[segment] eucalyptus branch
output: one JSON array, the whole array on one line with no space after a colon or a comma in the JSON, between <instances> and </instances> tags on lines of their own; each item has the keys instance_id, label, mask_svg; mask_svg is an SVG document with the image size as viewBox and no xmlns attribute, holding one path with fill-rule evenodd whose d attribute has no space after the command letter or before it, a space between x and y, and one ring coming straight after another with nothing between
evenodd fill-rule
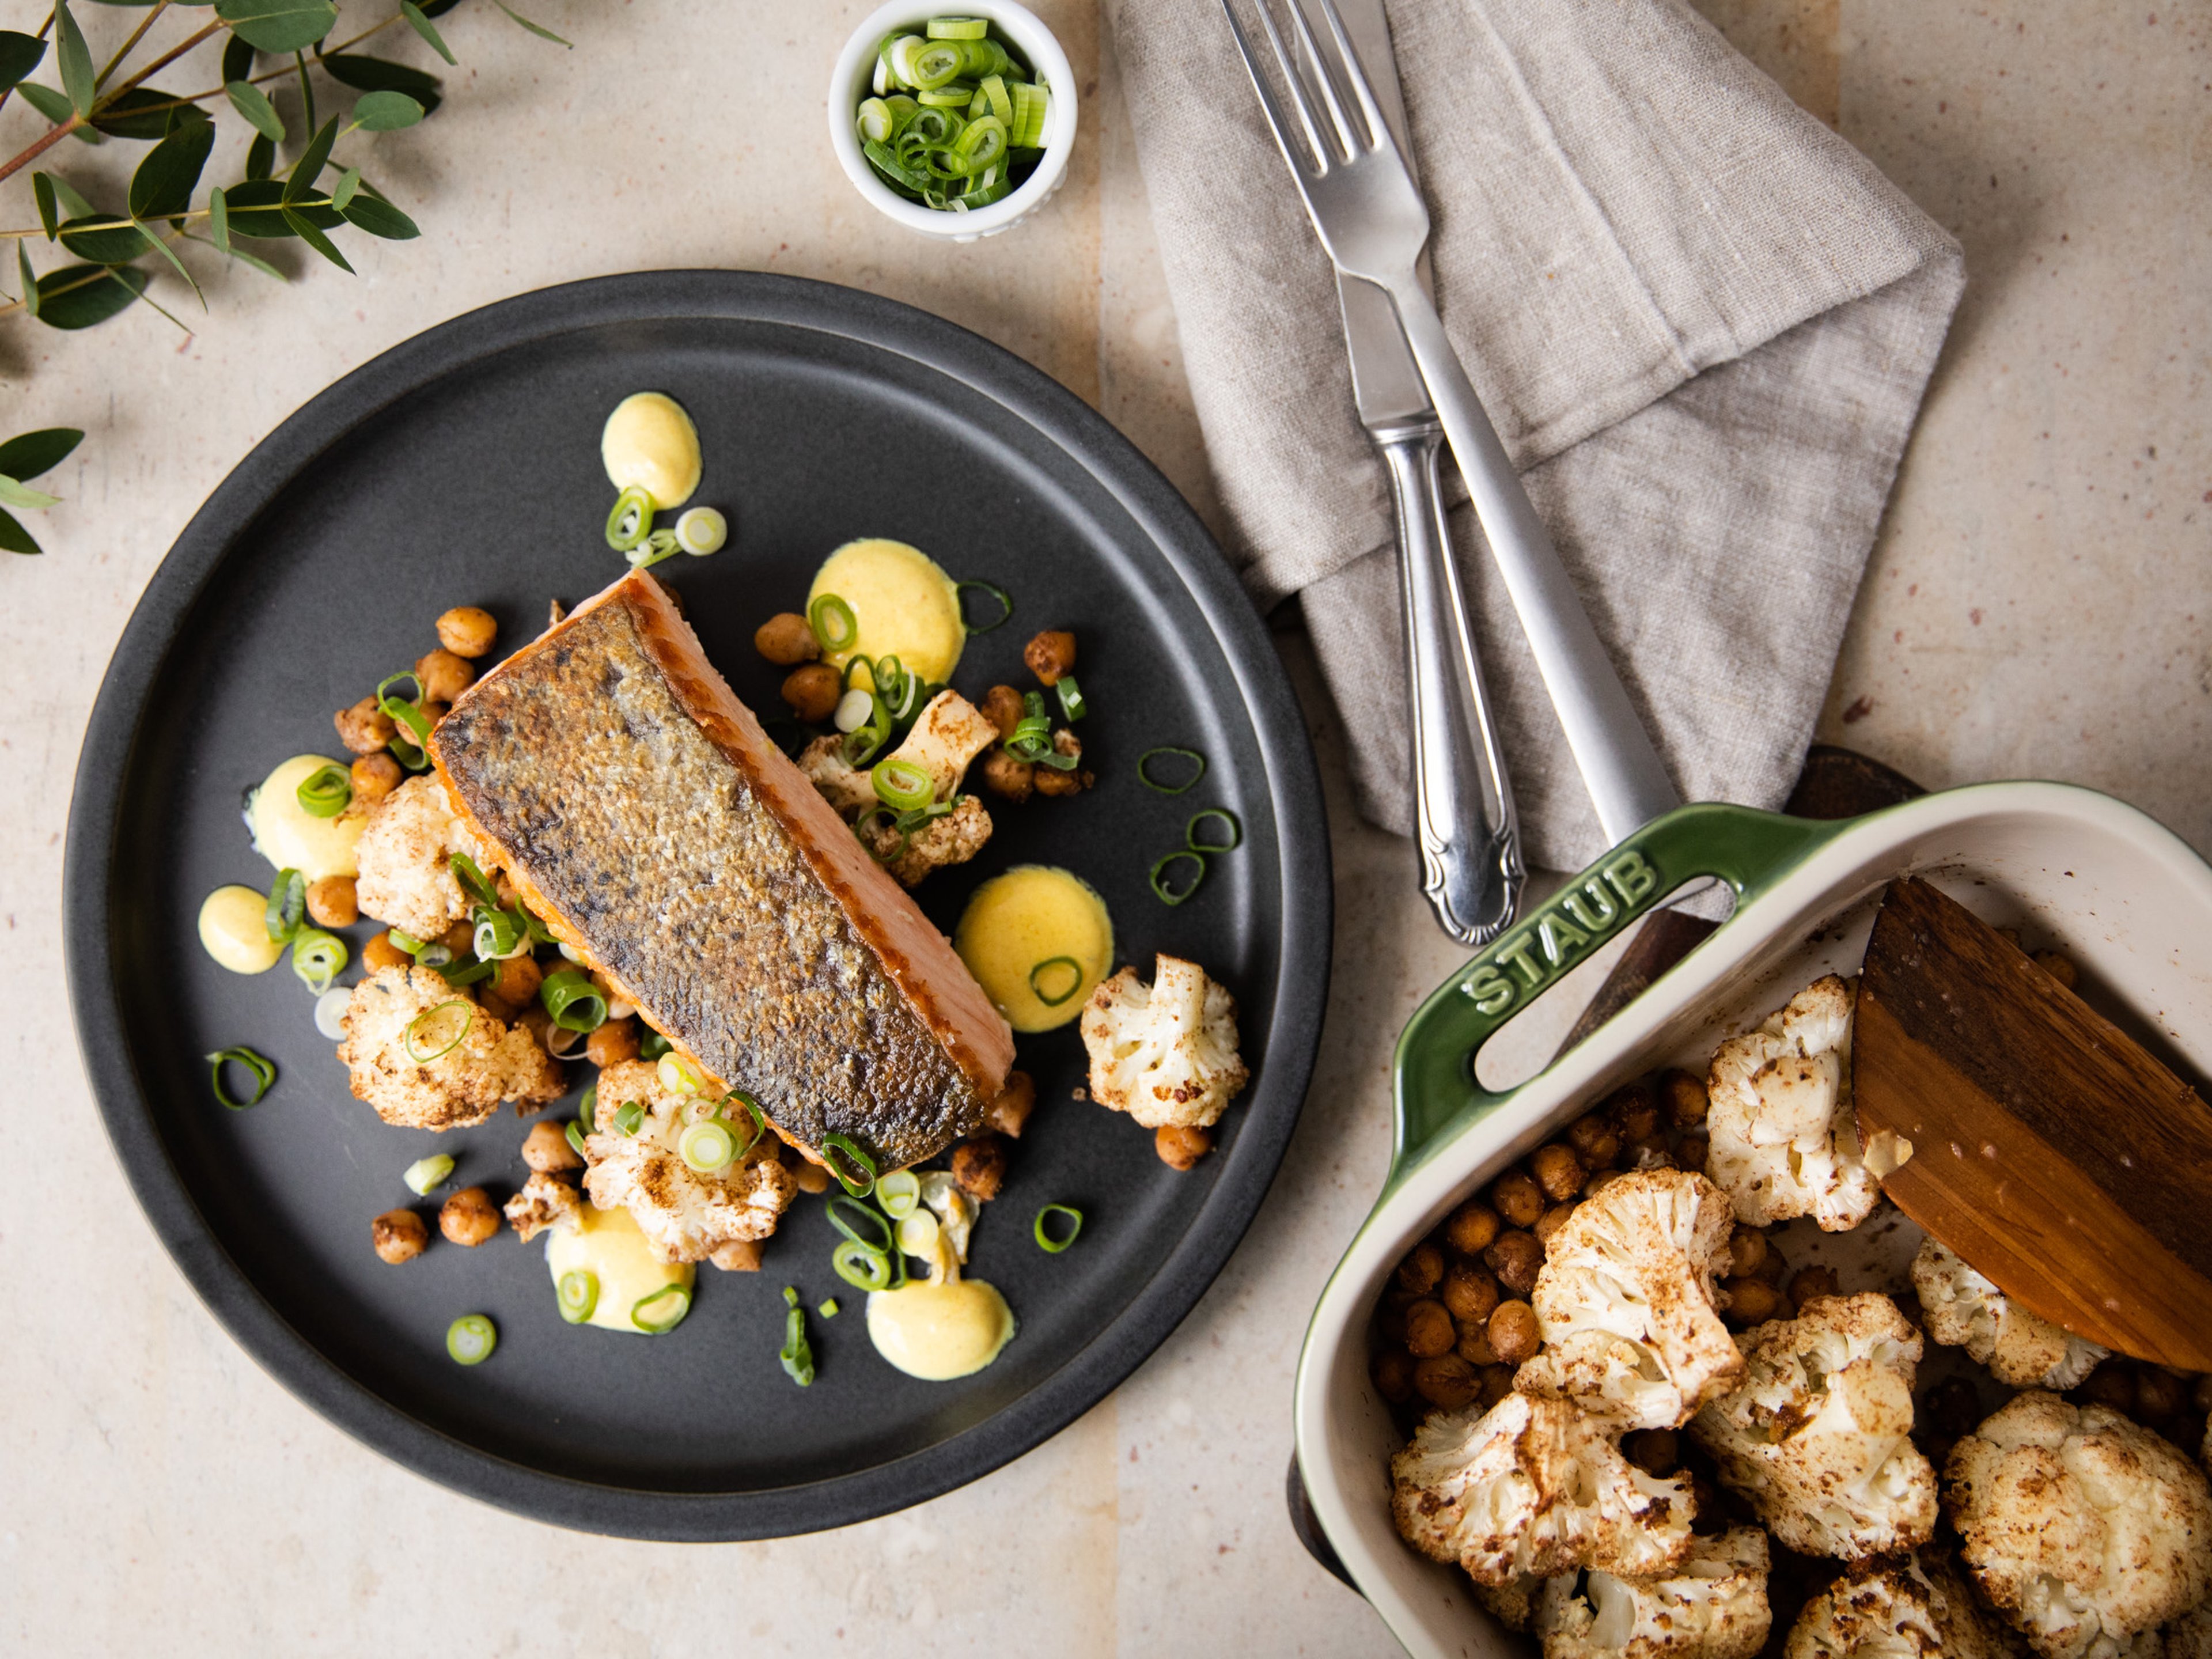
<instances>
[{"instance_id":1,"label":"eucalyptus branch","mask_svg":"<svg viewBox=\"0 0 2212 1659\"><path fill-rule=\"evenodd\" d=\"M82 117L72 114L68 120L55 126L16 156L0 167L0 180L3 180L32 161L35 160L53 144L84 124Z\"/></svg>"},{"instance_id":2,"label":"eucalyptus branch","mask_svg":"<svg viewBox=\"0 0 2212 1659\"><path fill-rule=\"evenodd\" d=\"M171 0L159 0L99 72L94 82L95 88L103 86L119 64L139 43L154 23L171 3Z\"/></svg>"}]
</instances>

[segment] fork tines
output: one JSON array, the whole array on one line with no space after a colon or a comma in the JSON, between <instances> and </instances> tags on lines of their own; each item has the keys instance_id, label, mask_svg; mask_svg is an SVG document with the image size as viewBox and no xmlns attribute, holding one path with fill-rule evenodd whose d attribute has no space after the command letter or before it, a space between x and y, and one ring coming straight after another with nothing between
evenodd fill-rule
<instances>
[{"instance_id":1,"label":"fork tines","mask_svg":"<svg viewBox=\"0 0 2212 1659\"><path fill-rule=\"evenodd\" d=\"M1279 0L1288 9L1293 30L1304 52L1304 63L1286 46L1274 18L1272 0L1255 0L1255 6L1307 141L1304 152L1291 142L1288 124L1230 0L1220 3L1276 140L1292 168L1316 177L1373 150L1395 148L1366 76L1332 0ZM1305 3L1319 6L1333 50L1325 52L1306 18ZM1313 95L1317 92L1326 109L1331 142L1325 140ZM1349 105L1355 104L1362 119L1355 124Z\"/></svg>"}]
</instances>

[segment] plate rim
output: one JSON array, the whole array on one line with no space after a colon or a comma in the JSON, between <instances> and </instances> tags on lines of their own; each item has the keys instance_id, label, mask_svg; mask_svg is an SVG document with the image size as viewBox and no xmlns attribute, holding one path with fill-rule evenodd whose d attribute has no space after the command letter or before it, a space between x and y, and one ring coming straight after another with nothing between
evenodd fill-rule
<instances>
[{"instance_id":1,"label":"plate rim","mask_svg":"<svg viewBox=\"0 0 2212 1659\"><path fill-rule=\"evenodd\" d=\"M930 312L840 284L768 272L687 270L606 276L534 289L462 313L394 345L315 394L258 443L207 496L152 574L117 642L89 716L74 780L64 847L63 908L65 977L80 1052L109 1145L149 1225L201 1302L259 1367L320 1416L382 1455L452 1490L526 1517L586 1532L660 1541L730 1541L799 1534L893 1514L1010 1464L1073 1423L1126 1380L1193 1312L1257 1216L1302 1113L1327 1002L1334 919L1331 865L1318 774L1304 714L1260 616L1218 545L1183 498L1130 441L1074 394L1012 352ZM1067 1361L1009 1405L957 1434L894 1461L809 1482L737 1492L685 1493L609 1485L546 1472L486 1451L413 1416L356 1380L283 1320L222 1245L172 1160L131 1055L112 953L109 881L120 799L149 695L178 642L177 629L242 531L288 484L351 430L415 391L517 347L593 327L690 319L767 323L855 342L957 378L1074 459L1155 544L1220 641L1252 723L1277 827L1282 938L1265 1075L1243 1105L1247 1120L1190 1227L1134 1297Z\"/></svg>"}]
</instances>

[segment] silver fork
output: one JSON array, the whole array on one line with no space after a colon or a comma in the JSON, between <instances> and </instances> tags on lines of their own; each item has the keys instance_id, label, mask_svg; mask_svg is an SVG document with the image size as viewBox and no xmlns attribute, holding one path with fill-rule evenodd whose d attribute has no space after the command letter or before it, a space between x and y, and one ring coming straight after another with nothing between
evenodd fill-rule
<instances>
[{"instance_id":1,"label":"silver fork","mask_svg":"<svg viewBox=\"0 0 2212 1659\"><path fill-rule=\"evenodd\" d=\"M1313 71L1310 84L1278 29L1267 0L1256 0L1259 15L1305 142L1299 143L1230 1L1220 1L1261 105L1324 247L1340 270L1373 283L1389 294L1469 491L1479 523L1515 607L1607 840L1615 842L1681 801L1446 334L1414 268L1431 228L1425 205L1384 119L1332 0L1312 0L1328 26L1328 51L1310 28L1299 0L1285 0L1292 27Z\"/></svg>"}]
</instances>

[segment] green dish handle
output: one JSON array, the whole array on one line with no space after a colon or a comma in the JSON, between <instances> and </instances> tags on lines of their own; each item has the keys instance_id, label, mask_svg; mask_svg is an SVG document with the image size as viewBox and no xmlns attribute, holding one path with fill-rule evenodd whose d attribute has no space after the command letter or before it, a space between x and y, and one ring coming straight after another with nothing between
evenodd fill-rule
<instances>
[{"instance_id":1,"label":"green dish handle","mask_svg":"<svg viewBox=\"0 0 2212 1659\"><path fill-rule=\"evenodd\" d=\"M1427 999L1399 1038L1394 1065L1395 1142L1388 1194L1466 1128L1518 1092L1486 1091L1475 1078L1475 1057L1485 1042L1553 984L1646 912L1694 879L1717 877L1735 890L1738 908L1763 893L1850 823L1850 820L1813 821L1715 802L1680 806L1632 834L1486 947Z\"/></svg>"}]
</instances>

